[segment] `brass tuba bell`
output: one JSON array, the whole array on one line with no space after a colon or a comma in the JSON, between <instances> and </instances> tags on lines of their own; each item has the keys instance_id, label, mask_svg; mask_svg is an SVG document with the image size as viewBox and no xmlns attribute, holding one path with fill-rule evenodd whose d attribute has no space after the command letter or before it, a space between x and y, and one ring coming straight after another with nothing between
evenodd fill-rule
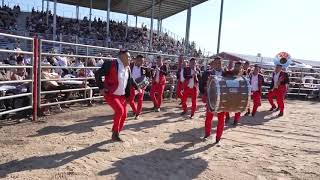
<instances>
[{"instance_id":1,"label":"brass tuba bell","mask_svg":"<svg viewBox=\"0 0 320 180\"><path fill-rule=\"evenodd\" d=\"M281 52L277 54L275 58L274 63L276 65L280 65L284 68L290 67L289 66L292 62L290 54L286 52Z\"/></svg>"}]
</instances>

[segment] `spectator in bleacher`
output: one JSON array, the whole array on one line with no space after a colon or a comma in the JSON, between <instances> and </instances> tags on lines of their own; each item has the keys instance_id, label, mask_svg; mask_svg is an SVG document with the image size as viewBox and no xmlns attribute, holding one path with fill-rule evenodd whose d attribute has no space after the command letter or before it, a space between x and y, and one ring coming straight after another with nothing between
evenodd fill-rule
<instances>
[{"instance_id":1,"label":"spectator in bleacher","mask_svg":"<svg viewBox=\"0 0 320 180\"><path fill-rule=\"evenodd\" d=\"M84 17L84 19L79 21L72 19L65 19L57 15L57 34L59 37L60 33L63 35L62 41L72 41L76 40L71 36L78 36L79 43L89 44L101 46L108 44L112 44L112 47L118 48L119 43L123 45L123 48L125 48L143 51L153 51L171 54L180 54L183 50L184 46L184 42L177 41L166 34L167 33L158 35L159 34L154 33L153 44L153 49L149 49L149 42L148 37L149 33L146 28L146 26L142 25L143 28L138 28L128 27L128 36L129 37L125 38L126 30L126 26L125 22L116 22L111 19L109 24L110 30L110 37L107 36L106 23L99 19L94 18L94 19L91 23L91 30L89 27L89 22L88 17ZM45 12L38 12L33 10L31 14L27 19L27 27L30 32L52 34L53 26L53 15L49 11L49 26L47 25L46 14ZM189 47L189 55L197 57L201 54L200 50L199 53L195 48L195 44L191 43Z\"/></svg>"}]
</instances>

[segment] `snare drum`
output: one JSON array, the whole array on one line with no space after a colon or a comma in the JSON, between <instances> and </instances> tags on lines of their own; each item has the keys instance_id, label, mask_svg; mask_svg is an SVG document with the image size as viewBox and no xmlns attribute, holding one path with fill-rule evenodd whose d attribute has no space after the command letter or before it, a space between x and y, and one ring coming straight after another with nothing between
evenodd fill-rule
<instances>
[{"instance_id":1,"label":"snare drum","mask_svg":"<svg viewBox=\"0 0 320 180\"><path fill-rule=\"evenodd\" d=\"M215 112L242 112L246 111L249 106L250 100L250 96L251 90L249 82L244 76L238 77L230 77L214 76L213 78L208 80L207 91L207 102L209 110Z\"/></svg>"}]
</instances>

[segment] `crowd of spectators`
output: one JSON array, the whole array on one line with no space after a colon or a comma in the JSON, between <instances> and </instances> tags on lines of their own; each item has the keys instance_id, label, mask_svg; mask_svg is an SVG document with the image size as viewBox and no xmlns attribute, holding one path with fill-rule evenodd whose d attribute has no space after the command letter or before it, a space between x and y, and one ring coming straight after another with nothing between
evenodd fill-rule
<instances>
[{"instance_id":1,"label":"crowd of spectators","mask_svg":"<svg viewBox=\"0 0 320 180\"><path fill-rule=\"evenodd\" d=\"M107 23L99 18L94 18L91 22L91 26L88 17L85 17L81 20L65 18L57 16L57 26L56 32L57 36L63 35L61 37L64 41L75 42L76 37L78 37L78 42L80 43L103 46L108 45L115 48L119 48L119 45L134 50L147 51L160 52L170 54L182 54L184 47L184 40L180 41L176 40L164 33L159 34L155 33L153 35L153 48L149 48L149 32L143 24L141 28L129 27L126 38L126 22L118 22L110 20L109 24L110 30L110 38L107 37ZM53 14L49 10L48 15L48 24L47 21L47 16L46 12L40 12L33 9L31 13L27 18L26 25L29 32L33 33L52 34L53 30ZM191 43L189 51L191 56L197 57L201 56L201 51L197 51L195 45L194 47ZM60 37L56 38L60 40Z\"/></svg>"},{"instance_id":2,"label":"crowd of spectators","mask_svg":"<svg viewBox=\"0 0 320 180\"><path fill-rule=\"evenodd\" d=\"M20 9L19 4L18 6L14 6L13 9L7 6L0 7L0 29L9 30L17 30L17 18L20 12Z\"/></svg>"}]
</instances>

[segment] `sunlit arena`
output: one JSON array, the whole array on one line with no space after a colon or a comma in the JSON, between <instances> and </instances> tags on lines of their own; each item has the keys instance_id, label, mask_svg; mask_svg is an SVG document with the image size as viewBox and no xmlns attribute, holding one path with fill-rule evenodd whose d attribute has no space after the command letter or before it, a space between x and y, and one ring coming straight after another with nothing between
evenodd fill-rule
<instances>
[{"instance_id":1,"label":"sunlit arena","mask_svg":"<svg viewBox=\"0 0 320 180\"><path fill-rule=\"evenodd\" d=\"M265 180L300 179L320 180L320 131L319 127L320 91L320 57L314 44L320 40L317 34L320 27L308 23L319 18L316 7L320 6L320 2L311 0L309 4L290 0L261 2L220 0L31 0L0 0L0 179L91 179L148 180L152 179L175 180L198 179ZM285 7L280 15L278 7ZM304 38L296 37L303 32Z\"/></svg>"}]
</instances>

